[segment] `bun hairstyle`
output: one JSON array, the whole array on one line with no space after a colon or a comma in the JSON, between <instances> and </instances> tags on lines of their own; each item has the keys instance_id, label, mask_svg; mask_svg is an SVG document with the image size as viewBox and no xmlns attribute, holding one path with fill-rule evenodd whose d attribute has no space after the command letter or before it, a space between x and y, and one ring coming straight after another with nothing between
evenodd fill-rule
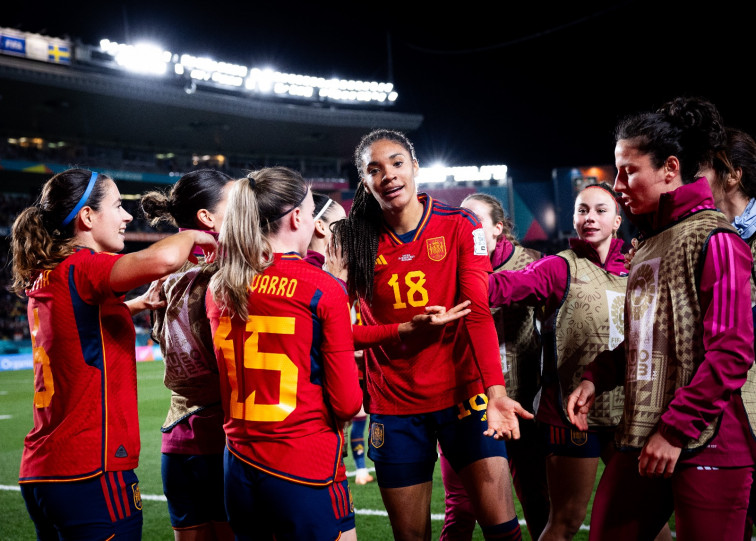
<instances>
[{"instance_id":1,"label":"bun hairstyle","mask_svg":"<svg viewBox=\"0 0 756 541\"><path fill-rule=\"evenodd\" d=\"M696 97L678 97L666 103L656 111L640 113L626 117L615 128L615 140L632 140L635 147L643 154L649 155L653 166L657 169L662 167L670 156L676 156L680 163L680 172L684 185L693 182L698 178L698 172L712 166L717 154L726 149L727 139L724 123L716 106L704 98Z\"/></svg>"},{"instance_id":2,"label":"bun hairstyle","mask_svg":"<svg viewBox=\"0 0 756 541\"><path fill-rule=\"evenodd\" d=\"M197 212L204 208L213 213L222 199L223 189L233 178L222 172L211 169L200 169L185 174L173 185L168 193L153 191L146 193L141 200L141 205L144 215L154 228L162 222L183 229L196 229L199 225L197 221Z\"/></svg>"}]
</instances>

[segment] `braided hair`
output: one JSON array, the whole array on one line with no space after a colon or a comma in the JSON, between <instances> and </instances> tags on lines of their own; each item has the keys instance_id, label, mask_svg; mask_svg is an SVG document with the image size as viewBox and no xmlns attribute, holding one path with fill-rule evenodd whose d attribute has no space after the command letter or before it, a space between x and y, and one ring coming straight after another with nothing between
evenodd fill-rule
<instances>
[{"instance_id":1,"label":"braided hair","mask_svg":"<svg viewBox=\"0 0 756 541\"><path fill-rule=\"evenodd\" d=\"M368 301L372 300L375 261L378 253L379 237L383 220L383 214L379 203L368 189L363 181L359 183L346 221L334 227L334 236L344 252L347 261L348 277L348 291L352 297L360 296ZM361 139L354 152L354 163L361 180L365 175L365 166L367 162L367 154L374 143L383 140L395 142L407 150L413 161L416 161L414 146L402 132L385 129L378 129L367 134Z\"/></svg>"}]
</instances>

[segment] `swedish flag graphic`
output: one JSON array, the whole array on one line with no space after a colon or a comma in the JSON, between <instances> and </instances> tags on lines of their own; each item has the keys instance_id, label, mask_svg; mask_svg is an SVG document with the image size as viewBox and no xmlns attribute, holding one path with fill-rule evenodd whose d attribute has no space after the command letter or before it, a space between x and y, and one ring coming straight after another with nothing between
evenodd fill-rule
<instances>
[{"instance_id":1,"label":"swedish flag graphic","mask_svg":"<svg viewBox=\"0 0 756 541\"><path fill-rule=\"evenodd\" d=\"M48 61L55 63L64 64L71 64L71 52L69 47L62 45L52 44L48 44Z\"/></svg>"}]
</instances>

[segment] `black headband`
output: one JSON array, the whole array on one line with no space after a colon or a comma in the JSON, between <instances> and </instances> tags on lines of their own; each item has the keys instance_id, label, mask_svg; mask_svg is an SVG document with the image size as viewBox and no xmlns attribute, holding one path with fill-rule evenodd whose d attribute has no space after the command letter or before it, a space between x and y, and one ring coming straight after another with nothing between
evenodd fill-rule
<instances>
[{"instance_id":1,"label":"black headband","mask_svg":"<svg viewBox=\"0 0 756 541\"><path fill-rule=\"evenodd\" d=\"M287 210L282 213L278 215L267 219L268 223L274 222L278 220L291 212L296 208L300 206L306 197L309 190L307 187L304 194L296 204Z\"/></svg>"}]
</instances>

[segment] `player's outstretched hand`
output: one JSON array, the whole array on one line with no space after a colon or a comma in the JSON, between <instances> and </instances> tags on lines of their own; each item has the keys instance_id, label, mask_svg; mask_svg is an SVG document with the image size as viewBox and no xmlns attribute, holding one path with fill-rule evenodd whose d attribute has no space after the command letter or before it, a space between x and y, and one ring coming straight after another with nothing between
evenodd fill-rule
<instances>
[{"instance_id":1,"label":"player's outstretched hand","mask_svg":"<svg viewBox=\"0 0 756 541\"><path fill-rule=\"evenodd\" d=\"M484 431L484 435L491 436L495 439L500 439L511 440L520 438L519 422L518 418L529 419L533 419L534 415L523 408L520 403L506 396L506 393L493 393L489 392L488 402L486 415L488 423L488 429Z\"/></svg>"},{"instance_id":2,"label":"player's outstretched hand","mask_svg":"<svg viewBox=\"0 0 756 541\"><path fill-rule=\"evenodd\" d=\"M425 307L425 313L415 315L411 321L399 324L399 334L403 339L417 332L421 332L431 330L431 328L440 328L469 314L471 311L468 307L471 301L467 300L447 310L444 306L433 305Z\"/></svg>"}]
</instances>

